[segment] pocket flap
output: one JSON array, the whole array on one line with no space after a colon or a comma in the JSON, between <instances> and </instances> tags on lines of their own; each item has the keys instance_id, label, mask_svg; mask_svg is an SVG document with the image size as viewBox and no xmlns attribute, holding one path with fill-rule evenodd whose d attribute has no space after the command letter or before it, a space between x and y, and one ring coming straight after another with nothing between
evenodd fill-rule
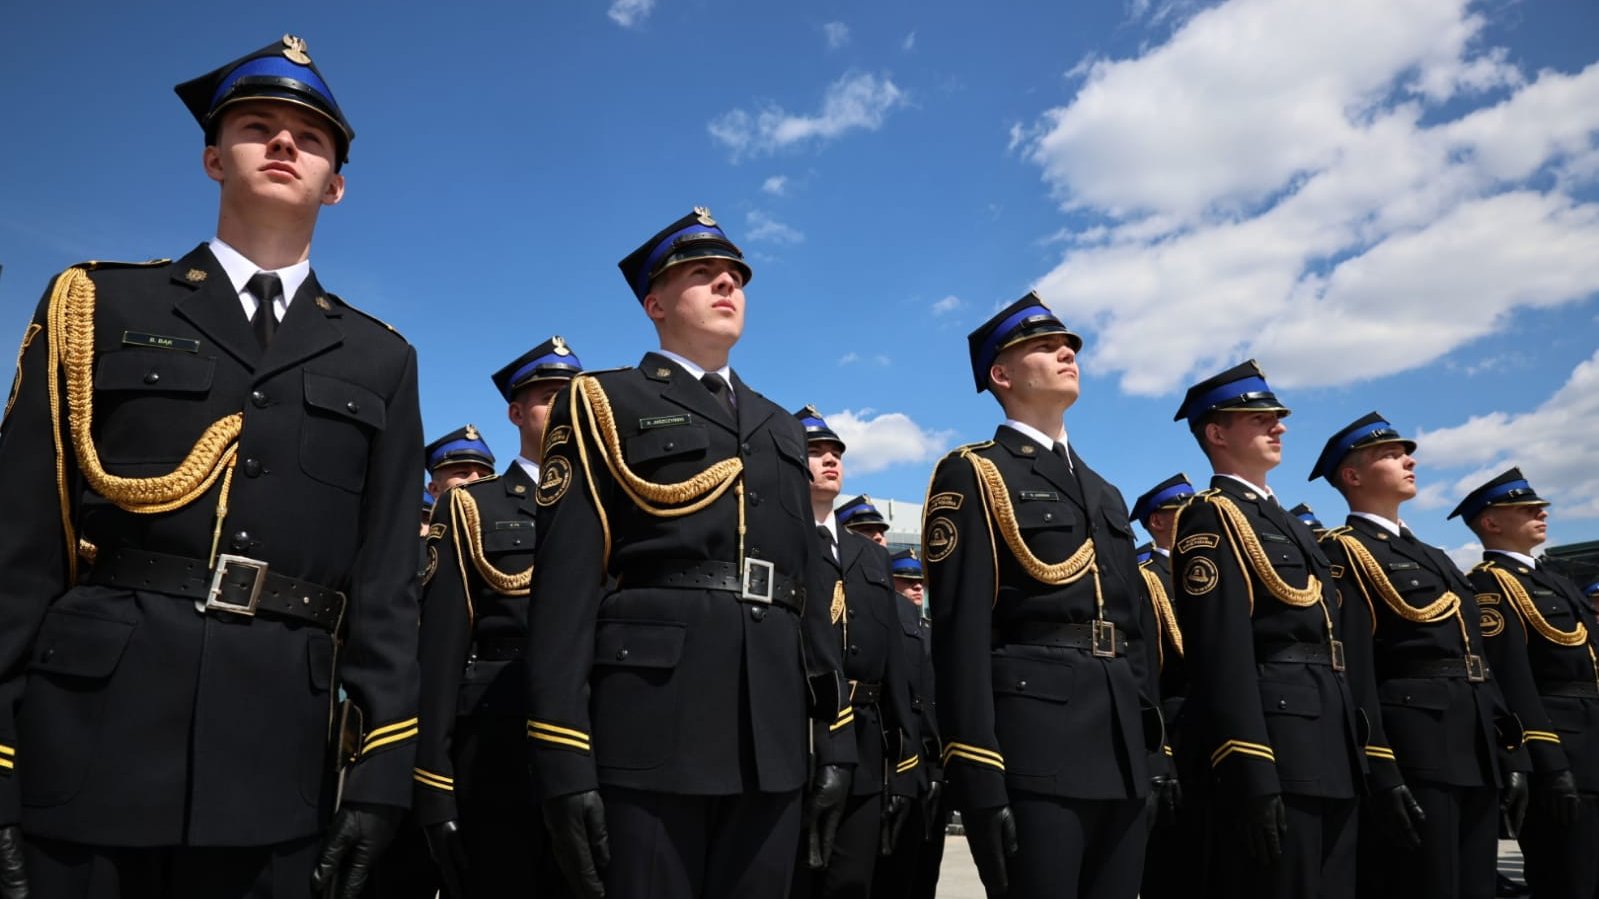
<instances>
[{"instance_id":1,"label":"pocket flap","mask_svg":"<svg viewBox=\"0 0 1599 899\"><path fill-rule=\"evenodd\" d=\"M1290 715L1306 717L1319 717L1322 712L1322 702L1319 690L1314 684L1294 684L1266 681L1261 681L1259 687L1263 712L1267 714Z\"/></svg>"},{"instance_id":2,"label":"pocket flap","mask_svg":"<svg viewBox=\"0 0 1599 899\"><path fill-rule=\"evenodd\" d=\"M1379 688L1379 701L1386 706L1412 707L1438 711L1446 710L1450 703L1450 692L1447 683L1427 679L1395 678L1382 682Z\"/></svg>"},{"instance_id":3,"label":"pocket flap","mask_svg":"<svg viewBox=\"0 0 1599 899\"><path fill-rule=\"evenodd\" d=\"M1069 504L1062 502L1023 502L1015 504L1015 513L1020 530L1048 529L1071 530L1075 528L1076 517Z\"/></svg>"},{"instance_id":4,"label":"pocket flap","mask_svg":"<svg viewBox=\"0 0 1599 899\"><path fill-rule=\"evenodd\" d=\"M136 625L132 623L52 610L47 616L35 641L30 669L35 672L87 678L103 678L109 676L115 669Z\"/></svg>"},{"instance_id":5,"label":"pocket flap","mask_svg":"<svg viewBox=\"0 0 1599 899\"><path fill-rule=\"evenodd\" d=\"M649 668L674 668L681 658L686 632L683 624L668 622L650 622L602 620L597 623L595 650L593 665L603 666Z\"/></svg>"},{"instance_id":6,"label":"pocket flap","mask_svg":"<svg viewBox=\"0 0 1599 899\"><path fill-rule=\"evenodd\" d=\"M701 454L709 447L709 435L705 429L697 425L680 426L652 429L626 439L625 454L629 464L637 464L680 455Z\"/></svg>"},{"instance_id":7,"label":"pocket flap","mask_svg":"<svg viewBox=\"0 0 1599 899\"><path fill-rule=\"evenodd\" d=\"M126 349L102 355L95 365L95 389L105 391L130 391L172 393L195 393L208 391L211 387L216 359L171 351L139 349Z\"/></svg>"},{"instance_id":8,"label":"pocket flap","mask_svg":"<svg viewBox=\"0 0 1599 899\"><path fill-rule=\"evenodd\" d=\"M360 385L338 378L307 371L303 374L306 405L318 410L360 423L376 430L382 430L385 425L385 407L381 398L375 393Z\"/></svg>"},{"instance_id":9,"label":"pocket flap","mask_svg":"<svg viewBox=\"0 0 1599 899\"><path fill-rule=\"evenodd\" d=\"M992 660L992 691L996 694L1024 696L1057 703L1065 703L1070 700L1074 681L1074 670L1069 664L1052 660L999 656Z\"/></svg>"},{"instance_id":10,"label":"pocket flap","mask_svg":"<svg viewBox=\"0 0 1599 899\"><path fill-rule=\"evenodd\" d=\"M485 529L483 533L483 551L490 555L511 552L532 551L535 543L535 533L531 522L526 522L527 528L501 529Z\"/></svg>"}]
</instances>

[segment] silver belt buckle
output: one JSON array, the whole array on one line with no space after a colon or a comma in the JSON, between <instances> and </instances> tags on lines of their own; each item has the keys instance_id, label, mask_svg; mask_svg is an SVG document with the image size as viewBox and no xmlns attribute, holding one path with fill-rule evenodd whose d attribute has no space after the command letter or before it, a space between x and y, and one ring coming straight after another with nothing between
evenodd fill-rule
<instances>
[{"instance_id":1,"label":"silver belt buckle","mask_svg":"<svg viewBox=\"0 0 1599 899\"><path fill-rule=\"evenodd\" d=\"M253 617L264 585L264 580L269 567L267 562L237 555L221 554L217 558L204 605L197 603L200 612L221 611ZM244 568L253 570L253 577L247 602L242 604L221 600L222 589L230 568Z\"/></svg>"},{"instance_id":2,"label":"silver belt buckle","mask_svg":"<svg viewBox=\"0 0 1599 899\"><path fill-rule=\"evenodd\" d=\"M738 597L742 600L772 604L775 587L775 564L769 561L745 557L741 567L741 591Z\"/></svg>"}]
</instances>

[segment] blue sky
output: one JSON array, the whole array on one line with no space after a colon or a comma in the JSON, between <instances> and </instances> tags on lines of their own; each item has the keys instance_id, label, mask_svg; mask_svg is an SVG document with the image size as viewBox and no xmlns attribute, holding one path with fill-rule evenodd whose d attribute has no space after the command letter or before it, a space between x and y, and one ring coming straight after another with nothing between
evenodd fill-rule
<instances>
[{"instance_id":1,"label":"blue sky","mask_svg":"<svg viewBox=\"0 0 1599 899\"><path fill-rule=\"evenodd\" d=\"M1599 64L1599 8L1587 0L1402 0L1061 3L748 3L723 0L439 4L284 4L226 14L220 4L6 4L0 26L12 38L0 64L8 126L0 154L0 336L16 339L50 274L80 259L177 257L214 233L215 189L199 169L200 133L169 88L288 31L302 35L356 129L345 203L324 213L311 257L323 284L402 331L420 350L424 418L430 438L472 420L505 460L516 446L488 373L551 334L562 334L591 368L634 364L654 337L614 262L693 205L707 205L753 260L748 329L732 360L744 379L788 409L814 402L850 442L848 491L919 501L934 460L953 444L989 437L1000 411L972 389L964 334L1033 287L1085 338L1083 396L1066 423L1083 457L1132 498L1176 470L1202 481L1206 463L1173 413L1186 384L1254 355L1295 411L1275 489L1340 520L1337 495L1303 479L1329 433L1373 408L1420 438L1422 496L1405 511L1421 536L1469 557L1470 533L1443 517L1467 489L1516 463L1553 502L1552 543L1599 538Z\"/></svg>"}]
</instances>

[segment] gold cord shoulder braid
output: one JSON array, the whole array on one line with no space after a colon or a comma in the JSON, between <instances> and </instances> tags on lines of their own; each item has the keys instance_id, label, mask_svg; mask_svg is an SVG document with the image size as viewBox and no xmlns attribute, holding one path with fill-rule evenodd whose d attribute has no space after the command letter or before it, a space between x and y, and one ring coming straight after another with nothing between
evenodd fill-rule
<instances>
[{"instance_id":1,"label":"gold cord shoulder braid","mask_svg":"<svg viewBox=\"0 0 1599 899\"><path fill-rule=\"evenodd\" d=\"M1448 619L1457 613L1461 603L1459 596L1451 591L1447 591L1426 606L1417 608L1404 601L1384 572L1382 566L1356 537L1348 533L1338 533L1335 538L1345 551L1360 578L1371 585L1375 592L1394 613L1404 620L1413 623L1431 623Z\"/></svg>"},{"instance_id":2,"label":"gold cord shoulder braid","mask_svg":"<svg viewBox=\"0 0 1599 899\"><path fill-rule=\"evenodd\" d=\"M1015 558L1029 576L1045 584L1061 586L1073 583L1092 570L1097 580L1094 541L1089 537L1068 559L1055 563L1045 563L1032 553L1022 538L1014 509L1002 477L994 463L965 447L959 452L972 466L986 507L991 510L1001 536Z\"/></svg>"},{"instance_id":3,"label":"gold cord shoulder braid","mask_svg":"<svg viewBox=\"0 0 1599 899\"><path fill-rule=\"evenodd\" d=\"M591 421L594 433L604 450L604 460L618 483L639 509L657 517L676 517L697 512L718 499L739 477L743 470L743 460L736 457L721 460L688 480L671 484L658 484L643 480L626 465L611 406L601 384L593 377L579 375L573 382L573 402L580 400ZM584 445L581 440L579 446L581 452Z\"/></svg>"},{"instance_id":4,"label":"gold cord shoulder braid","mask_svg":"<svg viewBox=\"0 0 1599 899\"><path fill-rule=\"evenodd\" d=\"M469 557L475 569L487 584L498 593L510 596L529 596L533 569L531 565L521 572L511 573L501 570L488 561L483 552L480 514L475 500L466 489L457 488L449 491L451 522L458 548L463 541L465 552L461 554Z\"/></svg>"},{"instance_id":5,"label":"gold cord shoulder braid","mask_svg":"<svg viewBox=\"0 0 1599 899\"><path fill-rule=\"evenodd\" d=\"M1497 567L1487 568L1498 582L1503 592L1510 600L1514 609L1538 634L1556 645L1567 647L1582 645L1587 641L1588 633L1586 626L1579 620L1572 631L1566 632L1557 629L1545 619L1519 580L1512 574Z\"/></svg>"},{"instance_id":6,"label":"gold cord shoulder braid","mask_svg":"<svg viewBox=\"0 0 1599 899\"><path fill-rule=\"evenodd\" d=\"M1179 657L1184 656L1183 638L1170 599L1160 576L1146 565L1138 567L1147 587L1156 613L1157 623L1169 639ZM1159 659L1163 666L1164 660L1164 640L1157 643Z\"/></svg>"},{"instance_id":7,"label":"gold cord shoulder braid","mask_svg":"<svg viewBox=\"0 0 1599 899\"><path fill-rule=\"evenodd\" d=\"M1275 598L1289 606L1306 607L1319 603L1322 597L1320 580L1307 571L1307 584L1300 588L1293 588L1280 577L1266 555L1259 538L1246 517L1230 498L1217 494L1205 499L1219 511L1222 523L1233 537L1235 546L1240 548L1260 581Z\"/></svg>"}]
</instances>

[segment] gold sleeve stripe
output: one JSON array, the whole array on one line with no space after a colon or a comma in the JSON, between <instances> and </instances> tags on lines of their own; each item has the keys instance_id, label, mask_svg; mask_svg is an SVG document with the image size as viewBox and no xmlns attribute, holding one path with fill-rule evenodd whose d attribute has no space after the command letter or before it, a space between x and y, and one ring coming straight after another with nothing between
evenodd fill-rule
<instances>
[{"instance_id":1,"label":"gold sleeve stripe","mask_svg":"<svg viewBox=\"0 0 1599 899\"><path fill-rule=\"evenodd\" d=\"M828 727L830 732L838 730L853 723L854 720L853 707L849 707L839 714L839 718Z\"/></svg>"},{"instance_id":2,"label":"gold sleeve stripe","mask_svg":"<svg viewBox=\"0 0 1599 899\"><path fill-rule=\"evenodd\" d=\"M1558 744L1561 742L1557 734L1552 732L1533 730L1525 730L1525 741L1541 741L1550 742Z\"/></svg>"},{"instance_id":3,"label":"gold sleeve stripe","mask_svg":"<svg viewBox=\"0 0 1599 899\"><path fill-rule=\"evenodd\" d=\"M531 739L552 744L566 746L580 750L586 753L591 751L590 744L585 740L578 740L555 736L530 730L528 735Z\"/></svg>"},{"instance_id":4,"label":"gold sleeve stripe","mask_svg":"<svg viewBox=\"0 0 1599 899\"><path fill-rule=\"evenodd\" d=\"M397 731L414 727L419 723L416 717L407 719L376 728L366 735L365 742L370 743L375 740Z\"/></svg>"},{"instance_id":5,"label":"gold sleeve stripe","mask_svg":"<svg viewBox=\"0 0 1599 899\"><path fill-rule=\"evenodd\" d=\"M920 763L920 757L915 754L897 763L896 773L903 774L917 767Z\"/></svg>"},{"instance_id":6,"label":"gold sleeve stripe","mask_svg":"<svg viewBox=\"0 0 1599 899\"><path fill-rule=\"evenodd\" d=\"M945 762L946 766L952 759L961 759L995 768L1002 772L1005 770L1003 762L984 756L977 755L951 747L945 750Z\"/></svg>"},{"instance_id":7,"label":"gold sleeve stripe","mask_svg":"<svg viewBox=\"0 0 1599 899\"><path fill-rule=\"evenodd\" d=\"M1258 757L1270 761L1275 762L1274 752L1270 746L1238 740L1228 740L1220 745L1213 753L1211 757L1211 761L1213 768L1229 756L1236 753Z\"/></svg>"},{"instance_id":8,"label":"gold sleeve stripe","mask_svg":"<svg viewBox=\"0 0 1599 899\"><path fill-rule=\"evenodd\" d=\"M13 757L15 754L15 749L12 747L4 744L0 744L0 756Z\"/></svg>"},{"instance_id":9,"label":"gold sleeve stripe","mask_svg":"<svg viewBox=\"0 0 1599 899\"><path fill-rule=\"evenodd\" d=\"M1169 745L1163 745L1162 750L1163 754L1168 757L1173 757L1173 751Z\"/></svg>"},{"instance_id":10,"label":"gold sleeve stripe","mask_svg":"<svg viewBox=\"0 0 1599 899\"><path fill-rule=\"evenodd\" d=\"M946 760L953 755L960 754L970 758L987 761L1003 769L1003 756L998 752L971 745L958 742L951 742L946 745L944 753Z\"/></svg>"},{"instance_id":11,"label":"gold sleeve stripe","mask_svg":"<svg viewBox=\"0 0 1599 899\"><path fill-rule=\"evenodd\" d=\"M15 762L9 758L0 758L0 769L10 770L14 770Z\"/></svg>"},{"instance_id":12,"label":"gold sleeve stripe","mask_svg":"<svg viewBox=\"0 0 1599 899\"><path fill-rule=\"evenodd\" d=\"M363 744L360 755L364 756L370 754L378 749L415 738L419 734L419 729L416 725L417 718L397 725L391 725L374 732L368 736ZM406 727L402 730L394 730L395 727Z\"/></svg>"},{"instance_id":13,"label":"gold sleeve stripe","mask_svg":"<svg viewBox=\"0 0 1599 899\"><path fill-rule=\"evenodd\" d=\"M413 768L413 779L423 785L446 792L453 792L453 779L448 777L418 768Z\"/></svg>"},{"instance_id":14,"label":"gold sleeve stripe","mask_svg":"<svg viewBox=\"0 0 1599 899\"><path fill-rule=\"evenodd\" d=\"M529 719L528 723L529 731L539 731L549 734L564 736L579 740L587 743L590 738L588 734L578 730L567 728L544 722Z\"/></svg>"},{"instance_id":15,"label":"gold sleeve stripe","mask_svg":"<svg viewBox=\"0 0 1599 899\"><path fill-rule=\"evenodd\" d=\"M1393 749L1385 747L1368 745L1364 747L1364 751L1367 756L1373 758L1379 758L1391 761L1397 761Z\"/></svg>"}]
</instances>

